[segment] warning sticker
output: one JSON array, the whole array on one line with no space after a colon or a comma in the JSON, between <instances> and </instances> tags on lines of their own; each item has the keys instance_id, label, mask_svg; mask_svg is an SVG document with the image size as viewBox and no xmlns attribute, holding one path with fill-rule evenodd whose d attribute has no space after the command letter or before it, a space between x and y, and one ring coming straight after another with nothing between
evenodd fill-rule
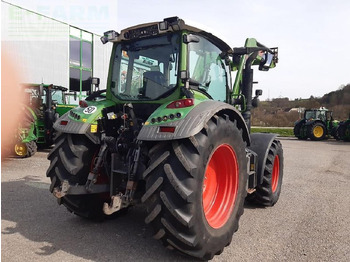
<instances>
[{"instance_id":1,"label":"warning sticker","mask_svg":"<svg viewBox=\"0 0 350 262\"><path fill-rule=\"evenodd\" d=\"M83 113L86 114L93 114L97 109L97 107L93 106L88 106L88 107L84 109Z\"/></svg>"}]
</instances>

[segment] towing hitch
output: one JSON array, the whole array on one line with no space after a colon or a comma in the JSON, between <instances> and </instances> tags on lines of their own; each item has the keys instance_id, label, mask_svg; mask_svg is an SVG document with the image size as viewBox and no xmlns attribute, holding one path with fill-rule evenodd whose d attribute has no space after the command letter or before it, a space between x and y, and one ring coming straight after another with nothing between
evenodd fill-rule
<instances>
[{"instance_id":1,"label":"towing hitch","mask_svg":"<svg viewBox=\"0 0 350 262\"><path fill-rule=\"evenodd\" d=\"M61 186L55 187L53 188L52 192L55 197L59 199L67 195L76 195L93 194L104 193L109 192L109 185L107 184L94 184L90 186L88 191L85 185L73 185L68 182L68 180L64 180L61 184Z\"/></svg>"},{"instance_id":2,"label":"towing hitch","mask_svg":"<svg viewBox=\"0 0 350 262\"><path fill-rule=\"evenodd\" d=\"M115 195L111 197L111 202L110 204L106 203L104 203L103 207L103 211L106 215L110 215L118 211L123 207L123 203L122 196L120 195Z\"/></svg>"}]
</instances>

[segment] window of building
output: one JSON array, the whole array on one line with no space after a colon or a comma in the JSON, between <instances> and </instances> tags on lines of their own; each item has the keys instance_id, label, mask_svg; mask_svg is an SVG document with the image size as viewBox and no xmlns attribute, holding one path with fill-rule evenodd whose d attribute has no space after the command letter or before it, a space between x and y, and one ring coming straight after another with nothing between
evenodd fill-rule
<instances>
[{"instance_id":1,"label":"window of building","mask_svg":"<svg viewBox=\"0 0 350 262\"><path fill-rule=\"evenodd\" d=\"M90 78L92 77L93 65L92 67L93 49L93 36L92 34L76 28L70 26L70 52L69 56L70 70L70 85L69 90L80 92L80 95L86 95L86 92L91 90Z\"/></svg>"}]
</instances>

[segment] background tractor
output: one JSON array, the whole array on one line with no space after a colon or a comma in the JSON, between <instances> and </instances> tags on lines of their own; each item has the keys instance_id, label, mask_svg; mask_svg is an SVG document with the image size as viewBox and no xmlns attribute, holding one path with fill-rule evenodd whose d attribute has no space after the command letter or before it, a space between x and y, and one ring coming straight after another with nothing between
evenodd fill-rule
<instances>
[{"instance_id":1,"label":"background tractor","mask_svg":"<svg viewBox=\"0 0 350 262\"><path fill-rule=\"evenodd\" d=\"M338 139L346 141L350 141L350 115L349 113L349 118L346 120L339 123L337 130L337 135Z\"/></svg>"},{"instance_id":2,"label":"background tractor","mask_svg":"<svg viewBox=\"0 0 350 262\"><path fill-rule=\"evenodd\" d=\"M51 146L53 143L53 137L54 133L53 124L57 118L76 106L77 105L69 105L65 103L65 100L67 88L53 85L35 84L24 84L23 86L25 94L25 100L22 106L23 113L22 114L22 120L19 124L15 138L15 142L14 151L17 156L24 157L29 157L35 154L38 146L43 148Z\"/></svg>"},{"instance_id":3,"label":"background tractor","mask_svg":"<svg viewBox=\"0 0 350 262\"><path fill-rule=\"evenodd\" d=\"M305 140L308 138L315 141L323 140L332 136L337 139L337 128L339 124L339 121L333 119L332 111L321 107L320 109L313 109L305 110L304 114L304 118L299 120L295 122L294 129L294 134L298 139Z\"/></svg>"},{"instance_id":4,"label":"background tractor","mask_svg":"<svg viewBox=\"0 0 350 262\"><path fill-rule=\"evenodd\" d=\"M93 93L76 108L63 115L54 125L59 134L48 157L50 164L46 174L51 180L50 192L70 211L79 216L98 219L125 210L129 207L140 203L146 205L147 215L144 221L154 227L154 238L161 240L163 244L190 256L202 259L209 259L223 251L224 247L230 244L233 234L238 228L238 222L242 214L245 200L263 206L272 206L278 201L281 190L283 171L283 152L281 143L274 134L250 134L251 108L256 105L261 91L257 89L253 98L253 65L263 72L275 67L278 59L277 48L268 48L252 38L247 39L244 47L232 48L220 39L210 33L186 24L183 20L174 17L158 22L145 24L125 29L120 32L107 31L101 39L103 43L112 42L113 46L107 88ZM232 84L231 71L237 71Z\"/></svg>"}]
</instances>

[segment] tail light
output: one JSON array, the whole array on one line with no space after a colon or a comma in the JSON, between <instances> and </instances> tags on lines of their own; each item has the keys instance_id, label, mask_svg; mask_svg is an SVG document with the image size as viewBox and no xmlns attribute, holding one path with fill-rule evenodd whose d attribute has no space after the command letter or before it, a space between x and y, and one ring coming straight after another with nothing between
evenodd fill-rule
<instances>
[{"instance_id":1,"label":"tail light","mask_svg":"<svg viewBox=\"0 0 350 262\"><path fill-rule=\"evenodd\" d=\"M79 106L83 108L89 107L88 106L88 105L86 101L84 100L80 100L79 102Z\"/></svg>"},{"instance_id":2,"label":"tail light","mask_svg":"<svg viewBox=\"0 0 350 262\"><path fill-rule=\"evenodd\" d=\"M186 99L177 100L169 104L166 108L174 109L177 108L184 108L189 107L194 105L194 99L190 98Z\"/></svg>"}]
</instances>

